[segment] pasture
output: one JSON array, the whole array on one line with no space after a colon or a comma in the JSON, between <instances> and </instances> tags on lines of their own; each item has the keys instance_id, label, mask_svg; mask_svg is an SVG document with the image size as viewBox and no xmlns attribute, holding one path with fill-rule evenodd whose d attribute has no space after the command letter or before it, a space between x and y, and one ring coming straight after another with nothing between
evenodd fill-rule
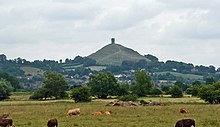
<instances>
[{"instance_id":1,"label":"pasture","mask_svg":"<svg viewBox=\"0 0 220 127\"><path fill-rule=\"evenodd\" d=\"M168 102L167 106L148 106L128 107L104 106L109 102L114 100L95 100L89 103L75 103L71 100L61 100L39 101L29 101L24 99L27 98L27 95L20 97L23 94L14 94L10 100L0 102L0 113L10 113L10 117L14 120L16 127L46 127L47 121L52 118L57 118L59 123L59 127L73 127L77 126L82 127L174 127L177 120L184 118L192 118L196 120L196 127L220 127L220 105L213 105L207 104L197 98L191 98L189 97L177 99L169 98L140 98L146 100ZM66 115L68 109L77 108L78 106L81 110L81 116L72 116L70 117ZM94 116L90 114L96 111L100 111L101 110L111 110L113 113L110 115L102 115ZM180 114L179 111L180 108L186 108L189 112L185 114Z\"/></svg>"}]
</instances>

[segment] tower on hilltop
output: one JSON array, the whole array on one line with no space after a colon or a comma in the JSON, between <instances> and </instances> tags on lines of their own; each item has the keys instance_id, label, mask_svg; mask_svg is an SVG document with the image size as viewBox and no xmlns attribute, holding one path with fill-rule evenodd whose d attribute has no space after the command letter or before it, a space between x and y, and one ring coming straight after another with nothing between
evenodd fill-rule
<instances>
[{"instance_id":1,"label":"tower on hilltop","mask_svg":"<svg viewBox=\"0 0 220 127\"><path fill-rule=\"evenodd\" d=\"M115 44L115 38L111 38L111 44Z\"/></svg>"}]
</instances>

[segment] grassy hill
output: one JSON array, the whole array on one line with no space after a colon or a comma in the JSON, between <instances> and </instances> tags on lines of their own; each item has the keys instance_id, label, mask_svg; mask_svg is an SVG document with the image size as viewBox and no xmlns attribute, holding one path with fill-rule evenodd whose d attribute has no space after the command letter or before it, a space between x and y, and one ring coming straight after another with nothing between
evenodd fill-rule
<instances>
[{"instance_id":1,"label":"grassy hill","mask_svg":"<svg viewBox=\"0 0 220 127\"><path fill-rule=\"evenodd\" d=\"M25 72L25 75L33 75L31 76L39 75L43 75L44 71L41 69L33 67L24 66L19 68Z\"/></svg>"},{"instance_id":2,"label":"grassy hill","mask_svg":"<svg viewBox=\"0 0 220 127\"><path fill-rule=\"evenodd\" d=\"M110 44L105 46L96 52L88 56L88 58L90 58L96 60L98 64L105 65L116 65L120 66L121 65L123 61L131 61L136 62L143 59L149 61L148 59L138 53L138 52L131 49L118 44Z\"/></svg>"},{"instance_id":3,"label":"grassy hill","mask_svg":"<svg viewBox=\"0 0 220 127\"><path fill-rule=\"evenodd\" d=\"M176 72L166 71L164 72L156 72L156 74L167 75L165 74L169 73L177 77L181 77L185 79L198 80L203 80L203 76L199 75L191 74L184 74Z\"/></svg>"}]
</instances>

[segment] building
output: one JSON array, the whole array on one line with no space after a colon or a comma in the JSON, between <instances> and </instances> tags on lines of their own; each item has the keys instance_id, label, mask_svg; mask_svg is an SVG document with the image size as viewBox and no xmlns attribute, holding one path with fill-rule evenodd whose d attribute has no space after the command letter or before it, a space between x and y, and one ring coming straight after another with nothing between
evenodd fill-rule
<instances>
[{"instance_id":1,"label":"building","mask_svg":"<svg viewBox=\"0 0 220 127\"><path fill-rule=\"evenodd\" d=\"M2 54L0 56L0 62L3 62L7 60L6 55Z\"/></svg>"}]
</instances>

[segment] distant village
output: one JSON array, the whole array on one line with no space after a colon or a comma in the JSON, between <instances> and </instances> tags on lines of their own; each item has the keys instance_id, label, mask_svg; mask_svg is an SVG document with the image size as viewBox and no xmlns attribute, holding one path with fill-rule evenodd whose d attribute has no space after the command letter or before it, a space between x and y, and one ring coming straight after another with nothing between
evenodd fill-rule
<instances>
[{"instance_id":1,"label":"distant village","mask_svg":"<svg viewBox=\"0 0 220 127\"><path fill-rule=\"evenodd\" d=\"M105 46L101 49L94 53L86 57L77 56L73 59L68 58L64 61L60 60L59 61L49 60L36 60L32 62L26 60L21 58L17 58L13 60L8 60L5 54L0 54L0 72L4 72L9 74L18 78L23 88L28 90L35 89L42 87L43 76L44 72L48 70L55 71L64 75L68 82L70 88L79 86L80 85L87 85L90 75L95 74L102 72L108 71L112 72L119 82L123 84L130 84L134 81L135 75L135 70L144 70L149 73L151 77L154 84L158 86L163 85L161 84L171 85L177 81L181 81L185 84L189 85L196 81L203 83L205 83L207 79L211 78L214 80L220 80L220 68L216 68L213 66L194 66L193 64L167 60L166 62L159 61L157 57L149 54L147 55L140 55L138 52L115 43L115 39L111 38L111 43ZM120 49L120 53L118 50L115 49Z\"/></svg>"}]
</instances>

